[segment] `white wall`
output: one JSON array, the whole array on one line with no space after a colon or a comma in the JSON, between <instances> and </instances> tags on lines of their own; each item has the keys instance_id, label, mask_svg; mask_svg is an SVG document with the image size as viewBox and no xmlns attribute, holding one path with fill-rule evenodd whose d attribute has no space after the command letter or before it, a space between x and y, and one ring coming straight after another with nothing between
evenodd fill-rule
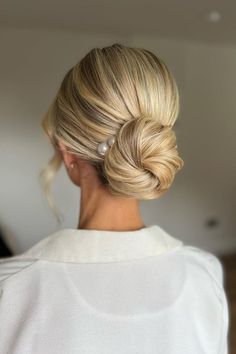
<instances>
[{"instance_id":1,"label":"white wall","mask_svg":"<svg viewBox=\"0 0 236 354\"><path fill-rule=\"evenodd\" d=\"M176 130L180 154L186 163L183 170L177 174L175 181L169 191L158 200L141 201L141 210L146 225L156 223L188 244L196 245L216 253L231 251L236 248L235 228L235 140L233 135L235 131L235 93L236 73L233 68L236 57L236 47L226 47L208 46L197 43L139 36L125 37L79 33L63 31L0 29L1 48L0 65L0 164L1 168L0 199L0 224L8 235L8 241L16 253L23 251L58 228L56 221L47 204L39 183L38 176L40 170L51 156L52 150L41 128L41 120L66 71L93 47L100 47L119 42L127 45L143 47L152 50L166 61L176 78L179 87L181 99L181 110ZM59 228L77 227L79 211L79 190L68 181L63 167L54 181L53 192L58 206L64 215L64 222ZM205 227L205 219L212 216L219 218L219 226L210 230Z\"/></svg>"}]
</instances>

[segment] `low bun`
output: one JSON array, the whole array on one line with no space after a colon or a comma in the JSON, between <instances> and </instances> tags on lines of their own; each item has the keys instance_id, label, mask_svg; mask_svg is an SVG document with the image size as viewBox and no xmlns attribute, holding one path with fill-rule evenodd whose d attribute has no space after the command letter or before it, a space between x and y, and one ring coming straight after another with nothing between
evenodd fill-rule
<instances>
[{"instance_id":1,"label":"low bun","mask_svg":"<svg viewBox=\"0 0 236 354\"><path fill-rule=\"evenodd\" d=\"M64 144L68 152L89 163L94 167L99 180L113 195L141 199L154 199L159 197L171 186L176 172L183 166L184 162L179 156L177 150L175 133L172 129L176 121L179 111L179 96L177 84L173 75L163 60L155 54L146 49L129 47L116 43L110 46L92 49L66 73L52 102L43 119L43 128L52 143L55 151L53 156L43 170L40 176L47 199L53 211L57 209L50 192L51 183L63 161L59 141ZM100 143L106 143L111 136L115 136L116 140L112 146L107 150L105 144L105 156L99 148Z\"/></svg>"},{"instance_id":2,"label":"low bun","mask_svg":"<svg viewBox=\"0 0 236 354\"><path fill-rule=\"evenodd\" d=\"M159 197L167 191L173 182L176 172L182 168L184 163L178 154L176 142L176 136L171 126L163 126L157 120L152 117L144 116L126 121L117 134L115 143L110 148L105 157L103 169L105 175L108 182L108 188L112 194L122 197L131 197L139 199L155 199Z\"/></svg>"}]
</instances>

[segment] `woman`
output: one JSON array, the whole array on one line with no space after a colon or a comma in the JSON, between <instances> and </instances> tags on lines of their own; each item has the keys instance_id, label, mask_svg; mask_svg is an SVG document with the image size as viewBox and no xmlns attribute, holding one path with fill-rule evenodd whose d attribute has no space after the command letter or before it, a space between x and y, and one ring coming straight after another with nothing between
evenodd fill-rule
<instances>
[{"instance_id":1,"label":"woman","mask_svg":"<svg viewBox=\"0 0 236 354\"><path fill-rule=\"evenodd\" d=\"M195 247L189 246L169 234L158 225L145 226L140 214L139 200L158 198L170 188L176 174L183 166L183 161L178 154L175 134L172 128L179 112L179 96L174 78L162 60L147 50L127 47L118 43L108 47L92 50L66 74L57 94L44 119L43 126L55 149L55 154L42 176L47 196L52 178L63 162L71 181L81 189L81 199L78 229L62 229L48 236L22 254L1 261L0 271L1 281L0 318L0 354L119 354L171 354L226 354L228 345L228 306L223 284L223 267L215 255ZM54 211L55 207L49 195L48 199Z\"/></svg>"}]
</instances>

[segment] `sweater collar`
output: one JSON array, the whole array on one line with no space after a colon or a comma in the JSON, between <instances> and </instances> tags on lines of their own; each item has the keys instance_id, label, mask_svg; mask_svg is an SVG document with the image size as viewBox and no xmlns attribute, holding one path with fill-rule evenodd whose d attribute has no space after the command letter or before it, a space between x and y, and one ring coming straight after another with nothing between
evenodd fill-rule
<instances>
[{"instance_id":1,"label":"sweater collar","mask_svg":"<svg viewBox=\"0 0 236 354\"><path fill-rule=\"evenodd\" d=\"M30 257L46 260L60 262L91 263L124 261L145 258L145 257L156 256L164 254L183 245L182 241L173 237L158 225L151 225L141 229L132 231L116 231L100 230L78 229L63 229L51 234L40 241L21 255L22 259Z\"/></svg>"}]
</instances>

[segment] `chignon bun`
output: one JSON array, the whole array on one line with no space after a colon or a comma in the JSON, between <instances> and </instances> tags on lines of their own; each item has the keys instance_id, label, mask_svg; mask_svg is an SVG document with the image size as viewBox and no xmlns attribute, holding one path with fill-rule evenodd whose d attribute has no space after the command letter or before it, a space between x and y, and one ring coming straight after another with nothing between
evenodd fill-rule
<instances>
[{"instance_id":1,"label":"chignon bun","mask_svg":"<svg viewBox=\"0 0 236 354\"><path fill-rule=\"evenodd\" d=\"M127 121L122 127L116 137L116 141L110 148L104 160L104 170L108 183L108 188L114 195L132 197L139 199L154 199L160 197L164 192L168 190L172 183L176 173L182 166L182 160L179 156L177 150L175 133L170 126L163 126L159 121L147 116L141 116L141 117Z\"/></svg>"},{"instance_id":2,"label":"chignon bun","mask_svg":"<svg viewBox=\"0 0 236 354\"><path fill-rule=\"evenodd\" d=\"M164 61L148 50L137 48L131 48L117 43L103 48L94 48L65 74L58 91L43 119L42 125L54 148L54 154L46 167L42 170L40 175L45 193L50 206L58 218L57 209L51 197L49 188L54 177L63 161L58 142L63 142L68 151L95 166L95 170L102 182L112 194L122 197L142 199L154 199L162 195L171 185L177 172L183 167L184 163L178 154L175 133L172 129L179 112L179 98L178 89L174 78ZM99 155L97 149L99 144L106 141L110 136L115 136L116 141L108 150L104 156Z\"/></svg>"}]
</instances>

